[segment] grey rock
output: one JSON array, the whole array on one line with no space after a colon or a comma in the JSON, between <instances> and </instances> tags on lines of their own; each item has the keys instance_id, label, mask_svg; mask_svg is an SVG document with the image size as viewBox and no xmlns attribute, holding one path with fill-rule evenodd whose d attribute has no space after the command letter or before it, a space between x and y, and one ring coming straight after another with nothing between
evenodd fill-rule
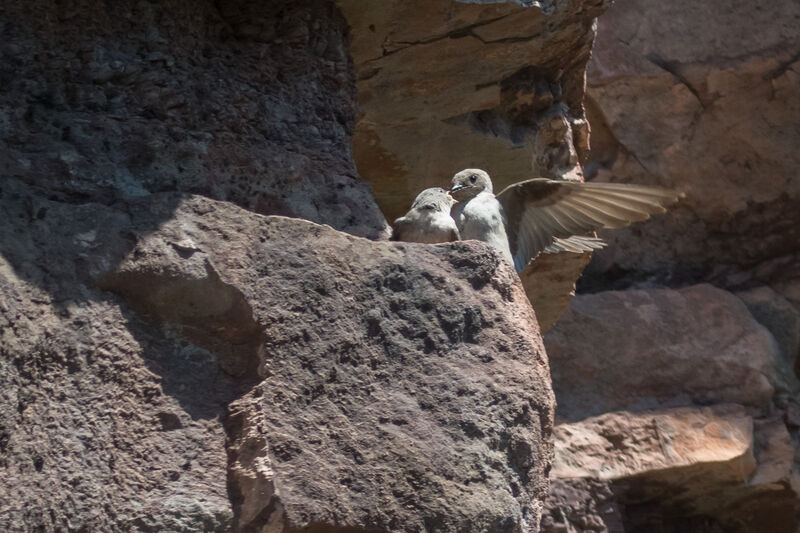
<instances>
[{"instance_id":1,"label":"grey rock","mask_svg":"<svg viewBox=\"0 0 800 533\"><path fill-rule=\"evenodd\" d=\"M244 1L227 2L222 12L209 0L185 6L173 1L162 5L127 0L115 4L113 12L93 4L55 7L44 1L5 5L0 20L0 74L4 88L0 97L0 173L24 181L48 196L70 201L96 201L102 203L159 192L184 191L230 201L255 212L305 218L369 238L388 238L389 227L351 161L350 140L356 115L355 84L346 45L346 21L324 1L251 3ZM242 27L244 23L260 28L255 34ZM268 33L273 26L281 29L273 39ZM70 16L51 24L68 11Z\"/></svg>"},{"instance_id":2,"label":"grey rock","mask_svg":"<svg viewBox=\"0 0 800 533\"><path fill-rule=\"evenodd\" d=\"M367 241L317 224L281 217L265 217L204 197L165 193L110 206L68 204L31 195L27 185L11 179L2 185L0 316L2 343L3 478L0 491L19 495L0 502L0 527L11 532L33 526L50 532L63 528L219 531L278 523L287 531L315 523L355 528L456 531L470 525L477 531L536 531L546 492L553 406L547 361L530 307L515 274L494 251L479 243L428 245ZM272 499L263 487L275 487ZM42 219L29 216L45 209Z\"/></svg>"},{"instance_id":3,"label":"grey rock","mask_svg":"<svg viewBox=\"0 0 800 533\"><path fill-rule=\"evenodd\" d=\"M247 530L278 524L287 529L323 524L367 530L438 531L536 531L546 488L552 403L547 363L528 302L513 272L494 252L475 242L433 246L373 242L349 237L325 227L279 217L257 218L230 206L195 197L181 201L173 218L140 242L113 271L103 276L102 286L123 295L135 309L146 308L194 342L212 349L225 341L238 347L239 354L228 353L224 368L241 369L242 380L262 376L247 394L231 403L226 423L230 464L229 481L238 527ZM238 298L223 298L217 286L238 292ZM193 243L190 256L175 246L175 242ZM157 304L168 287L172 307ZM133 217L152 215L138 206ZM200 224L211 224L215 232L204 231ZM183 308L174 302L195 302Z\"/></svg>"},{"instance_id":4,"label":"grey rock","mask_svg":"<svg viewBox=\"0 0 800 533\"><path fill-rule=\"evenodd\" d=\"M775 338L780 352L779 369L782 374L782 388L784 392L795 393L800 389L800 342L800 312L793 304L769 287L759 287L752 289L735 293L744 302L757 321L766 327Z\"/></svg>"}]
</instances>

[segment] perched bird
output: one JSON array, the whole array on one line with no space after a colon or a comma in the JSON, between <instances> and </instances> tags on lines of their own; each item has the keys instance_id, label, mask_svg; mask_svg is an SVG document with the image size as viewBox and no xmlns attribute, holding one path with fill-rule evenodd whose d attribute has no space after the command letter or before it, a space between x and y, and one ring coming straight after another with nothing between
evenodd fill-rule
<instances>
[{"instance_id":1,"label":"perched bird","mask_svg":"<svg viewBox=\"0 0 800 533\"><path fill-rule=\"evenodd\" d=\"M414 201L409 212L404 216L395 220L393 226L393 240L424 243L439 243L459 240L459 232L453 219L450 214L451 209L456 200L443 188L431 188L421 191Z\"/></svg>"},{"instance_id":2,"label":"perched bird","mask_svg":"<svg viewBox=\"0 0 800 533\"><path fill-rule=\"evenodd\" d=\"M532 179L512 184L495 197L490 176L481 169L466 169L454 175L450 193L458 201L452 212L462 239L476 239L495 245L519 273L541 252L551 253L563 251L580 252L595 250L605 246L604 241L588 234L602 228L620 228L636 221L643 221L653 214L666 212L665 207L676 202L683 194L671 190L639 185L583 182L545 179Z\"/></svg>"}]
</instances>

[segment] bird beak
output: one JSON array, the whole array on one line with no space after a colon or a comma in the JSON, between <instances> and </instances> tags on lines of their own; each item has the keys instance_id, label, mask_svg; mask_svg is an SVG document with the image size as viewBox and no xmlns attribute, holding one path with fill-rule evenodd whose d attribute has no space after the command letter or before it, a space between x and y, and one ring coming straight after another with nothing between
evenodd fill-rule
<instances>
[{"instance_id":1,"label":"bird beak","mask_svg":"<svg viewBox=\"0 0 800 533\"><path fill-rule=\"evenodd\" d=\"M456 192L465 188L467 188L467 186L463 184L456 184L451 187L450 192L452 193Z\"/></svg>"}]
</instances>

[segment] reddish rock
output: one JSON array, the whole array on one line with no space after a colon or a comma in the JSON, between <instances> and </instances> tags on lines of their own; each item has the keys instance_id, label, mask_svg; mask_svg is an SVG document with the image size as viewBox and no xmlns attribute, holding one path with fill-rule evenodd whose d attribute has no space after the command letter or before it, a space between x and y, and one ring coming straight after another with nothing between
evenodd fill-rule
<instances>
[{"instance_id":1,"label":"reddish rock","mask_svg":"<svg viewBox=\"0 0 800 533\"><path fill-rule=\"evenodd\" d=\"M664 532L678 529L682 531L757 531L794 532L798 509L798 475L793 466L795 446L780 419L753 420L742 406L718 405L713 407L675 409L642 413L614 412L574 423L556 425L552 489L543 520L543 531Z\"/></svg>"},{"instance_id":2,"label":"reddish rock","mask_svg":"<svg viewBox=\"0 0 800 533\"><path fill-rule=\"evenodd\" d=\"M712 3L691 1L620 0L599 19L598 38L588 72L587 112L592 128L592 153L587 168L595 179L657 184L676 188L687 193L681 207L667 217L658 217L640 226L606 233L612 245L597 255L590 269L597 282L610 276L625 276L628 281L652 277L679 282L709 280L723 286L738 286L750 278L783 285L800 277L800 259L796 245L800 240L800 180L796 171L800 158L796 148L800 142L800 78L797 52L800 42L796 28L800 7L794 0L743 2L728 0Z\"/></svg>"},{"instance_id":3,"label":"reddish rock","mask_svg":"<svg viewBox=\"0 0 800 533\"><path fill-rule=\"evenodd\" d=\"M585 71L595 34L594 20L611 4L608 0L572 0L560 2L473 0L467 2L446 0L409 0L366 3L359 0L336 0L351 28L353 54L361 114L353 138L354 157L361 175L373 185L377 201L390 220L403 215L421 189L447 185L454 174L464 168L483 168L491 174L497 193L512 183L533 177L583 179L582 163L588 153L589 128L583 109ZM560 254L539 258L521 277L544 331L550 327L564 311L574 291L575 282L589 258L589 254Z\"/></svg>"},{"instance_id":4,"label":"reddish rock","mask_svg":"<svg viewBox=\"0 0 800 533\"><path fill-rule=\"evenodd\" d=\"M610 411L684 405L693 403L733 402L754 406L765 406L770 402L776 383L783 377L777 372L779 357L778 348L771 334L752 317L741 300L731 294L708 285L698 285L679 290L661 289L616 291L576 296L564 318L545 336L559 408L557 415L561 420L578 420Z\"/></svg>"},{"instance_id":5,"label":"reddish rock","mask_svg":"<svg viewBox=\"0 0 800 533\"><path fill-rule=\"evenodd\" d=\"M24 522L54 531L65 524L101 530L135 527L163 530L227 530L233 523L244 529L279 523L282 531L311 524L359 528L451 531L471 524L483 531L536 531L547 488L553 403L548 367L531 309L513 270L488 246L474 242L435 246L367 241L306 221L255 215L229 204L201 197L164 194L111 207L74 206L30 196L24 184L6 182L2 195L4 271L2 293L4 383L2 408L14 425L4 424L4 492L20 495L3 501L3 530L18 530ZM31 224L27 206L33 201L48 214ZM114 506L113 513L92 513L104 502Z\"/></svg>"},{"instance_id":6,"label":"reddish rock","mask_svg":"<svg viewBox=\"0 0 800 533\"><path fill-rule=\"evenodd\" d=\"M350 140L355 114L355 91L344 20L330 2L312 0L300 2L117 2L111 8L101 3L9 3L0 10L0 298L0 531L225 531L269 528L290 531L307 523L318 531L440 527L443 532L474 526L486 531L536 531L546 492L553 402L546 359L530 308L514 273L485 245L460 243L449 247L406 246L351 237L335 230L380 239L388 227L351 161ZM281 214L327 225L261 214Z\"/></svg>"},{"instance_id":7,"label":"reddish rock","mask_svg":"<svg viewBox=\"0 0 800 533\"><path fill-rule=\"evenodd\" d=\"M102 286L124 295L134 308L145 308L192 340L213 350L217 342L235 343L240 353L227 356L222 365L248 374L258 367L263 380L230 406L227 423L230 466L229 484L240 529L290 528L326 524L363 530L536 531L546 488L545 473L549 465L552 400L547 363L529 305L512 268L486 245L461 243L439 246L371 242L346 236L327 227L281 218L259 218L229 206L195 198L180 202L171 219L141 241L113 272L103 277ZM136 208L134 220L154 216L158 210ZM165 290L169 290L171 307L159 306Z\"/></svg>"},{"instance_id":8,"label":"reddish rock","mask_svg":"<svg viewBox=\"0 0 800 533\"><path fill-rule=\"evenodd\" d=\"M650 483L649 490L657 494L666 490L690 490L702 493L712 488L746 482L755 468L752 419L740 406L721 406L713 408L684 408L635 414L624 412L610 413L578 422L558 425L554 430L555 454L551 474L555 479L590 478L604 481L634 478L643 486ZM654 496L641 488L634 497L644 500Z\"/></svg>"}]
</instances>

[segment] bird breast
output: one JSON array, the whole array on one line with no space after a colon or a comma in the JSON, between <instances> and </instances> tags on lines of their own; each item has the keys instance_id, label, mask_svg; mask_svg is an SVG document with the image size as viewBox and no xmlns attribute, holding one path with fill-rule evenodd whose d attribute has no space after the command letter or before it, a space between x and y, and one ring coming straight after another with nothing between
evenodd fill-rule
<instances>
[{"instance_id":1,"label":"bird breast","mask_svg":"<svg viewBox=\"0 0 800 533\"><path fill-rule=\"evenodd\" d=\"M449 214L436 211L436 212L426 210L421 213L415 213L416 216L411 217L414 222L411 229L406 232L403 236L403 240L414 242L427 243L432 244L445 242L449 242L455 239L456 224Z\"/></svg>"},{"instance_id":2,"label":"bird breast","mask_svg":"<svg viewBox=\"0 0 800 533\"><path fill-rule=\"evenodd\" d=\"M462 240L474 239L483 241L493 245L501 251L512 264L513 262L505 229L505 216L502 207L493 194L482 192L467 202L456 204L453 212L453 216L459 229Z\"/></svg>"}]
</instances>

